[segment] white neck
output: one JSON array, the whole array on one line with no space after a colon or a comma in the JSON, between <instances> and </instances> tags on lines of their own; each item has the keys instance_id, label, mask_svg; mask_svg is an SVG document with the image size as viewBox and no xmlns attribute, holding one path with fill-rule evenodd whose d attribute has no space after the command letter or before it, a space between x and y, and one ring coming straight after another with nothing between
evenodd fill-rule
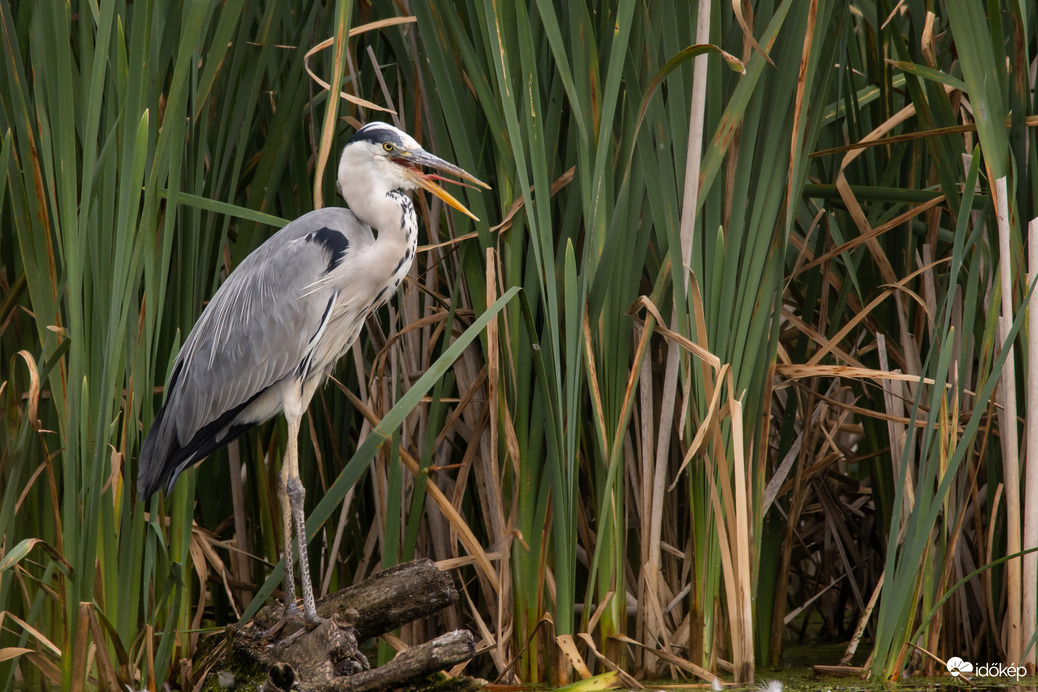
<instances>
[{"instance_id":1,"label":"white neck","mask_svg":"<svg viewBox=\"0 0 1038 692\"><path fill-rule=\"evenodd\" d=\"M376 240L369 262L368 269L377 283L383 283L387 288L378 302L384 302L400 284L407 273L416 253L417 241L417 220L413 204L408 193L401 190L378 190L366 195L357 185L346 198L347 203L356 216L376 232Z\"/></svg>"},{"instance_id":2,"label":"white neck","mask_svg":"<svg viewBox=\"0 0 1038 692\"><path fill-rule=\"evenodd\" d=\"M388 293L398 286L406 274L415 255L417 243L417 221L413 204L407 191L389 187L392 176L379 174L372 167L382 165L383 159L371 159L351 160L347 148L340 162L339 171L340 187L347 204L359 220L371 227L378 234L372 256L368 260L366 270L371 273L376 284L384 281L387 288L383 300L388 298Z\"/></svg>"}]
</instances>

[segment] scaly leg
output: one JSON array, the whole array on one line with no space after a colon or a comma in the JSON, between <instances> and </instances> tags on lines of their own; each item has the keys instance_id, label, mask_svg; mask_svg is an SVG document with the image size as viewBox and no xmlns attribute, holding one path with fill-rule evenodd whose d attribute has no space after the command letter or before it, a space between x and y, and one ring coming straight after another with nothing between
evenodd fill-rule
<instances>
[{"instance_id":1,"label":"scaly leg","mask_svg":"<svg viewBox=\"0 0 1038 692\"><path fill-rule=\"evenodd\" d=\"M307 541L304 510L305 489L300 479L297 477L289 480L290 486L289 494L292 504L292 513L296 529L299 549L299 562L303 600L303 610L304 618L312 624L321 621L316 612L315 601L308 563L308 554L306 549Z\"/></svg>"},{"instance_id":2,"label":"scaly leg","mask_svg":"<svg viewBox=\"0 0 1038 692\"><path fill-rule=\"evenodd\" d=\"M294 588L294 566L292 546L293 534L293 522L291 509L289 487L290 471L291 465L288 458L288 449L279 476L279 500L281 507L284 543L283 552L285 603L285 617L295 616L298 612Z\"/></svg>"},{"instance_id":3,"label":"scaly leg","mask_svg":"<svg viewBox=\"0 0 1038 692\"><path fill-rule=\"evenodd\" d=\"M308 562L307 542L304 508L305 490L299 475L298 452L298 434L300 423L299 416L286 415L288 422L288 476L286 481L287 497L290 503L291 517L296 531L303 600L303 616L308 623L318 623L322 621L317 615Z\"/></svg>"},{"instance_id":4,"label":"scaly leg","mask_svg":"<svg viewBox=\"0 0 1038 692\"><path fill-rule=\"evenodd\" d=\"M313 382L296 389L294 382L285 388L284 411L288 426L288 435L285 458L280 475L280 495L285 536L285 564L286 607L283 619L263 636L271 640L285 621L298 618L298 606L295 601L291 542L293 534L296 538L303 599L303 619L306 626L280 639L277 646L289 646L308 631L315 632L322 627L323 636L334 636L340 644L339 649L350 652L357 669L368 668L367 660L357 648L355 632L350 624L337 623L331 619L320 618L317 614L308 561L306 528L304 511L305 489L299 476L298 439L301 417L317 383Z\"/></svg>"}]
</instances>

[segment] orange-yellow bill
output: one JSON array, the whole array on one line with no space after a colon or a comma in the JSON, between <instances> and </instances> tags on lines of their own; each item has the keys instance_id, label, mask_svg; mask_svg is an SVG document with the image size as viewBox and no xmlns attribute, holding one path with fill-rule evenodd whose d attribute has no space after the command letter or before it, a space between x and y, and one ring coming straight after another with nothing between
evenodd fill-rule
<instances>
[{"instance_id":1,"label":"orange-yellow bill","mask_svg":"<svg viewBox=\"0 0 1038 692\"><path fill-rule=\"evenodd\" d=\"M449 173L458 177L472 182L486 189L492 189L488 185L463 169L424 151L420 151L412 154L406 158L397 159L405 168L407 176L419 187L433 194L455 209L478 221L479 219L456 198L450 193L435 183L435 179L463 185L462 181L456 181L431 173L424 173L418 166L425 166Z\"/></svg>"}]
</instances>

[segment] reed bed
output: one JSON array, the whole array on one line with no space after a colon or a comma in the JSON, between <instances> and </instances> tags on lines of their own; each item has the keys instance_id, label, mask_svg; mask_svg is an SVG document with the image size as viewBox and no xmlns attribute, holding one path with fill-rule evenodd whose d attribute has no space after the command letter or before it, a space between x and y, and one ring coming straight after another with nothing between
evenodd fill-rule
<instances>
[{"instance_id":1,"label":"reed bed","mask_svg":"<svg viewBox=\"0 0 1038 692\"><path fill-rule=\"evenodd\" d=\"M437 620L409 626L393 643L419 641L448 626L474 629L484 651L466 671L506 682L566 681L618 669L625 681L663 676L750 681L792 641L846 641L844 661L881 680L943 670L947 658L1034 664L1038 529L1038 419L1029 303L1038 261L1034 70L1038 23L1023 3L829 2L493 2L295 3L285 0L164 3L0 0L0 498L0 688L193 687L201 675L190 663L202 633L251 614L276 594L281 575L276 476L286 433L283 422L264 425L183 477L171 495L140 503L134 490L137 456L175 352L221 279L275 228L317 206L333 204L336 150L360 122L389 120L494 187L464 196L480 223L417 200L426 239L407 283L313 400L300 441L316 584L326 593L417 555L456 569L463 599Z\"/></svg>"}]
</instances>

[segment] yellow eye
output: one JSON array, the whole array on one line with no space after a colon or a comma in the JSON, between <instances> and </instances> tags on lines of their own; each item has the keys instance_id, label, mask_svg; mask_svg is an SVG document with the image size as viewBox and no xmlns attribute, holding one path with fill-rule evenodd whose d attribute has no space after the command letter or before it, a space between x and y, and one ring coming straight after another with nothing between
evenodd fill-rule
<instances>
[{"instance_id":1,"label":"yellow eye","mask_svg":"<svg viewBox=\"0 0 1038 692\"><path fill-rule=\"evenodd\" d=\"M393 144L389 142L385 142L383 145L384 150L388 153L392 153L395 149L394 145Z\"/></svg>"}]
</instances>

